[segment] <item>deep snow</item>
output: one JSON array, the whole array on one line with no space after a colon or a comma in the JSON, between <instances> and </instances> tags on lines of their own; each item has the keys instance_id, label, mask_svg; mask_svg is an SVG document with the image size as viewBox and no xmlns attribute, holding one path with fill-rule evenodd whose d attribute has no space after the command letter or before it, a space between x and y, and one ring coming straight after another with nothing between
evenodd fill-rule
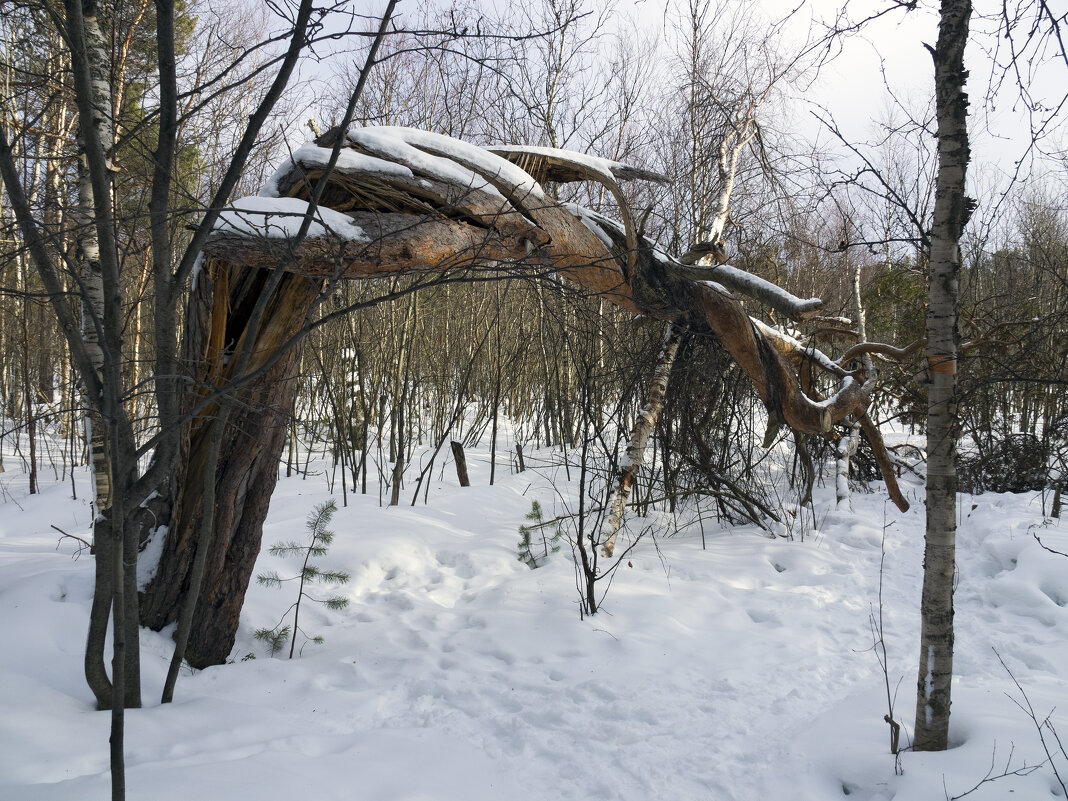
<instances>
[{"instance_id":1,"label":"deep snow","mask_svg":"<svg viewBox=\"0 0 1068 801\"><path fill-rule=\"evenodd\" d=\"M306 645L299 659L270 658L252 632L274 624L293 600L295 589L250 588L232 664L181 675L172 706L157 704L172 646L167 634L142 632L145 708L127 713L128 798L158 801L232 798L285 801L297 798L398 801L501 799L754 799L944 799L967 791L987 775L1045 760L1035 726L1007 696L1021 697L993 649L997 649L1040 715L1067 729L1068 663L1068 559L1042 549L1031 534L1068 553L1068 533L1059 521L1044 521L1037 495L962 497L958 553L957 638L951 751L939 754L903 753L898 776L889 749L886 692L868 616L878 608L881 545L885 528L882 610L896 718L911 732L915 698L923 527L921 487L906 484L914 509L898 514L881 489L853 497L854 514L834 512L833 482L817 491L816 523L794 524L793 539L769 539L754 527L727 529L705 521L706 551L691 512L679 513L681 532L664 513L646 521L661 531L630 550L600 613L581 621L568 546L533 571L516 559L517 529L536 497L550 517L565 483L561 469L498 474L497 486L488 487L488 455L475 449L468 456L473 488L459 489L451 468L435 470L429 505L380 509L377 495L353 496L334 518L335 541L321 566L350 571L348 609L302 606L302 628L326 642ZM108 714L95 711L80 668L92 583L92 560L49 526L85 536L90 522L87 475L78 472L79 500L73 502L69 482L54 482L32 497L11 456L0 479L0 632L0 799L108 799ZM302 537L305 518L328 495L322 475L281 480L265 530L264 545ZM983 784L969 799L1062 799L1060 786L1047 764L1030 773ZM257 568L291 575L296 565L269 555L265 546ZM1056 768L1068 780L1068 764L1059 753Z\"/></svg>"}]
</instances>

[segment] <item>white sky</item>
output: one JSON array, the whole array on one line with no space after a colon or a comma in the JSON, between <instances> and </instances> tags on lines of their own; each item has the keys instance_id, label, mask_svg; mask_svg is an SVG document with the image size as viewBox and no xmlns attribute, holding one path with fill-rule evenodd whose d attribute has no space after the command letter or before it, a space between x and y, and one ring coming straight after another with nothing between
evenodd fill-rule
<instances>
[{"instance_id":1,"label":"white sky","mask_svg":"<svg viewBox=\"0 0 1068 801\"><path fill-rule=\"evenodd\" d=\"M877 138L875 122L885 119L890 106L886 86L905 104L920 112L932 93L933 64L924 42L933 46L937 38L938 10L937 0L921 0L913 12L897 9L864 26L863 30L842 40L841 55L825 66L798 106L797 129L807 138L827 143L831 139L808 110L817 106L826 108L849 141L860 144ZM972 100L970 126L974 163L996 164L1004 173L1012 173L1015 162L1026 153L1029 140L1028 119L1021 109L1015 85L1011 80L992 105L985 100L991 79L991 61L986 51L997 45L995 18L1001 9L1001 0L973 0L977 8L972 21L972 37L965 55L971 72L968 88ZM797 9L788 29L796 48L802 47L807 35L819 36L820 22L831 23L847 0L751 0L756 13L774 21ZM685 7L686 0L616 0L617 19L636 18L651 30L664 31L667 7ZM1035 93L1053 105L1063 96L1068 85L1068 65L1054 59L1038 70ZM891 5L891 0L848 0L849 17L855 22ZM1068 149L1068 130L1063 123L1044 143L1046 150ZM364 14L383 4L380 0L362 6ZM508 3L512 0L479 0L485 6ZM404 1L397 7L400 16L409 11Z\"/></svg>"},{"instance_id":2,"label":"white sky","mask_svg":"<svg viewBox=\"0 0 1068 801\"><path fill-rule=\"evenodd\" d=\"M825 67L805 99L828 109L847 138L858 143L873 137L874 122L887 116L887 84L903 103L921 108L932 93L933 62L923 43L933 46L937 40L938 10L936 2L921 2L914 11L894 10L843 40L841 55ZM1029 138L1027 118L1022 111L1014 83L1010 83L990 105L984 101L991 78L991 61L986 51L996 45L995 22L979 15L996 15L1001 6L1000 0L977 0L966 57L971 74L968 87L972 102L970 110L973 154L977 161L994 162L1007 172L1025 152ZM811 22L832 22L845 0L761 0L754 4L759 13L771 19L781 19L800 4L789 29L798 48L803 44ZM1036 94L1054 103L1062 96L1068 83L1068 69L1062 61L1049 60L1037 73ZM663 27L665 0L621 0L621 11L631 10L652 25ZM854 22L890 5L889 0L852 0L847 6ZM797 122L802 131L815 135L818 125L807 113ZM1047 147L1068 145L1062 122L1060 135L1055 134Z\"/></svg>"}]
</instances>

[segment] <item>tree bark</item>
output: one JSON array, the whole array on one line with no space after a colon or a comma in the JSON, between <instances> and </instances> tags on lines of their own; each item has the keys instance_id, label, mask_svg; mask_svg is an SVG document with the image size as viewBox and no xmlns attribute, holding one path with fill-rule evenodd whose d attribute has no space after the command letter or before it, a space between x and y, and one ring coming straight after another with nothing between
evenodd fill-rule
<instances>
[{"instance_id":1,"label":"tree bark","mask_svg":"<svg viewBox=\"0 0 1068 801\"><path fill-rule=\"evenodd\" d=\"M668 324L652 380L646 404L636 419L629 444L625 454L619 465L615 492L608 506L608 511L601 533L601 553L606 559L613 555L618 532L622 524L624 514L634 479L644 463L644 456L648 442L663 408L672 368L682 336L682 330L674 324Z\"/></svg>"},{"instance_id":2,"label":"tree bark","mask_svg":"<svg viewBox=\"0 0 1068 801\"><path fill-rule=\"evenodd\" d=\"M84 422L94 484L94 503L96 518L94 525L94 549L96 553L96 590L91 611L85 659L85 676L101 710L110 708L112 693L104 661L105 639L114 587L111 553L113 535L107 518L112 502L110 460L108 454L105 423L95 404L85 399L86 414ZM77 224L76 244L82 293L82 339L98 380L103 383L104 356L100 335L105 317L103 280L99 239L95 223L95 196L84 144L78 168L78 199L73 215ZM90 56L87 60L91 75L93 120L79 120L79 127L96 126L97 134L105 148L111 147L113 137L110 90L106 58L100 55L102 36L95 15L84 18L86 49Z\"/></svg>"},{"instance_id":3,"label":"tree bark","mask_svg":"<svg viewBox=\"0 0 1068 801\"><path fill-rule=\"evenodd\" d=\"M926 354L929 374L927 425L927 447L926 538L921 613L921 636L914 746L918 750L946 750L950 712L954 632L953 583L955 563L956 507L956 448L958 432L957 403L958 306L960 259L960 239L969 211L964 189L969 155L964 59L971 12L971 0L942 0L938 41L934 50L937 133L939 157L929 268Z\"/></svg>"},{"instance_id":4,"label":"tree bark","mask_svg":"<svg viewBox=\"0 0 1068 801\"><path fill-rule=\"evenodd\" d=\"M470 483L465 454L462 443L456 440L452 440L450 445L456 468L458 480L461 487L469 487Z\"/></svg>"},{"instance_id":5,"label":"tree bark","mask_svg":"<svg viewBox=\"0 0 1068 801\"><path fill-rule=\"evenodd\" d=\"M216 518L203 573L203 590L194 615L185 658L194 668L224 663L234 644L242 603L260 548L263 524L278 476L278 459L284 445L297 383L300 344L294 346L260 377L241 388L233 397L234 411L223 433L215 474ZM200 273L186 322L183 360L198 368L183 398L182 409L189 413L211 388L232 378L227 358L243 346L251 310L270 273L211 264ZM156 631L175 621L186 600L196 556L197 527L205 502L203 482L197 480L210 457L211 443L218 422L215 406L199 413L183 442L175 484L179 488L164 549L155 574L142 595L142 622ZM248 367L255 371L302 329L309 308L320 293L320 283L291 274L284 277L266 306Z\"/></svg>"},{"instance_id":6,"label":"tree bark","mask_svg":"<svg viewBox=\"0 0 1068 801\"><path fill-rule=\"evenodd\" d=\"M849 482L850 460L857 451L859 443L859 424L852 428L840 438L836 446L836 477L835 481L836 493L836 509L841 511L852 512L851 493Z\"/></svg>"}]
</instances>

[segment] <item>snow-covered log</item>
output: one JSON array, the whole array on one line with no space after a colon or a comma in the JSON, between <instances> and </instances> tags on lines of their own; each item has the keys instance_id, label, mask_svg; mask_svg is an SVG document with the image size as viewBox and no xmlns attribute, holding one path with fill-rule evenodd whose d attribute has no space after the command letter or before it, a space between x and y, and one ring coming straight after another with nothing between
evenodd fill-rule
<instances>
[{"instance_id":1,"label":"snow-covered log","mask_svg":"<svg viewBox=\"0 0 1068 801\"><path fill-rule=\"evenodd\" d=\"M637 238L633 225L589 227L598 214L578 214L551 199L532 176L516 164L520 162L559 180L597 179L619 194L618 178L650 176L633 168L576 154L532 148L497 148L502 155L445 136L402 128L361 128L346 133L345 156L329 179L323 203L349 217L367 241L327 230L294 243L278 238L272 230L254 231L245 228L219 227L205 247L210 256L232 267L283 268L310 277L363 278L455 269L551 270L631 311L715 334L750 379L764 403L796 431L826 433L835 421L864 411L869 399L860 383L844 380L837 393L818 403L803 394L792 369L731 293L718 284L692 279L693 268L667 256L650 241ZM306 198L325 158L320 151L302 147L271 179L267 192L284 197ZM816 304L771 291L771 285L735 271L730 279L782 304L792 304L800 317ZM319 149L333 144L328 140L318 140Z\"/></svg>"}]
</instances>

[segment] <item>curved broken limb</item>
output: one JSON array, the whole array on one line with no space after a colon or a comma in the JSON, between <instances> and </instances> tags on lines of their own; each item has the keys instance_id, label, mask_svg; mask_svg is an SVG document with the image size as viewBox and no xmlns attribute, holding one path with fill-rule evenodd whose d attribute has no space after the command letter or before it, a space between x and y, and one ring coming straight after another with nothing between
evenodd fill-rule
<instances>
[{"instance_id":1,"label":"curved broken limb","mask_svg":"<svg viewBox=\"0 0 1068 801\"><path fill-rule=\"evenodd\" d=\"M875 378L865 379L863 370L849 372L840 366L846 359L834 361L817 349L806 346L797 340L757 321L752 321L776 347L780 354L785 358L799 371L805 366L818 367L847 381L863 382L862 390L868 398ZM874 457L882 475L891 499L901 511L907 511L910 506L900 489L892 462L878 428L870 418L866 409L853 414L872 447ZM895 351L903 358L918 350L919 346L915 341L903 350L872 343L861 343L865 345L873 345L887 356L895 355L891 351Z\"/></svg>"},{"instance_id":2,"label":"curved broken limb","mask_svg":"<svg viewBox=\"0 0 1068 801\"><path fill-rule=\"evenodd\" d=\"M927 341L921 337L902 349L888 344L872 342L862 342L849 348L838 360L839 365L847 364L851 360L867 355L876 355L888 358L894 361L904 361L920 350Z\"/></svg>"},{"instance_id":3,"label":"curved broken limb","mask_svg":"<svg viewBox=\"0 0 1068 801\"><path fill-rule=\"evenodd\" d=\"M630 217L617 178L659 176L577 154L537 148L496 148L503 155L441 135L404 128L361 128L348 131L344 156L330 177L323 203L348 217L352 225L343 232L326 225L297 244L266 229L267 211L261 227L246 213L243 229L221 228L210 237L206 252L234 266L268 268L278 264L282 253L293 270L307 276L355 279L453 269L551 269L624 309L714 335L747 375L771 415L802 433L828 433L841 418L862 415L869 404L868 388L853 373L819 362L842 380L836 393L816 402L803 393L796 377L796 363L782 339L751 319L734 295L714 282L694 279L718 268L689 267L659 251L651 241L638 237L632 220L620 226L589 210L564 206L548 196L537 181L514 162L535 164L542 174L562 180L597 179L615 194L625 217ZM307 197L310 180L323 163L322 148L304 146L272 177L268 192L296 200ZM798 317L816 310L818 299L800 301L750 277L736 282L760 298L774 296Z\"/></svg>"},{"instance_id":4,"label":"curved broken limb","mask_svg":"<svg viewBox=\"0 0 1068 801\"><path fill-rule=\"evenodd\" d=\"M193 409L202 399L197 388L211 385L221 334L227 347L240 340L271 269L286 271L255 330L252 353L263 360L263 375L236 387L233 403L240 407L227 433L217 477L219 505L208 564L210 586L195 619L190 656L198 667L225 661L236 633L238 614L259 547L268 500L277 477L276 458L284 440L284 419L295 394L297 345L325 279L336 280L480 270L563 277L625 310L682 326L716 340L741 368L768 410L773 425L783 423L802 433L826 433L847 416L861 419L870 404L864 375L819 363L840 381L826 400L808 398L797 379L800 367L813 359L750 318L735 292L752 295L789 316L805 316L815 304L771 296L763 285L725 271L714 276L667 256L636 230L625 202L620 200L622 225L584 208L558 203L517 163L532 156L513 148L503 156L448 137L400 128L356 128L346 132L336 167L326 176L332 154L322 141L298 149L273 177L260 197L237 203L224 214L204 247L206 269L201 270L186 323L182 356L192 368L182 408ZM183 436L182 460L172 486L167 538L156 579L146 590L142 610L154 629L171 622L185 590L193 533L204 498L195 476L208 457L209 414L200 413ZM622 199L619 181L650 176L611 162L604 170L590 168L587 157L542 153L546 177L597 178ZM309 205L312 189L325 174L327 182L317 209ZM284 358L277 357L282 343L289 343ZM890 488L894 472L883 468ZM245 454L255 454L251 470Z\"/></svg>"}]
</instances>

